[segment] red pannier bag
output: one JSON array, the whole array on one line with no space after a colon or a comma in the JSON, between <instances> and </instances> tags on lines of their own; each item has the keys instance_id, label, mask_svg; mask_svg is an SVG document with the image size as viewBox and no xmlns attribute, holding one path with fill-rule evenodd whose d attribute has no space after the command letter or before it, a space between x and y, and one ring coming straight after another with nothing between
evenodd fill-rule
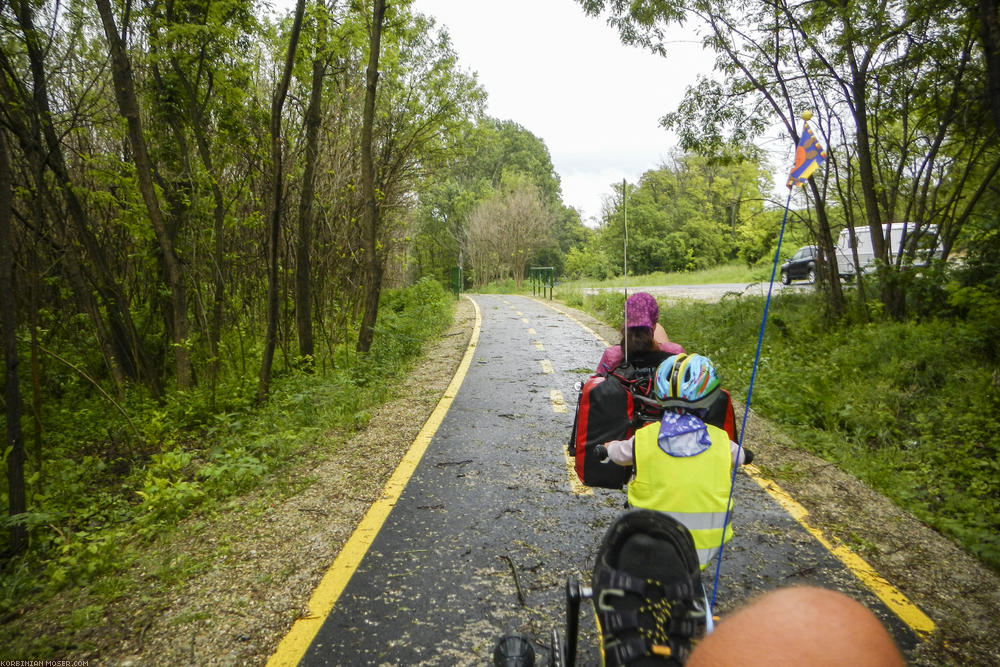
<instances>
[{"instance_id":1,"label":"red pannier bag","mask_svg":"<svg viewBox=\"0 0 1000 667\"><path fill-rule=\"evenodd\" d=\"M569 453L575 460L575 468L580 481L587 486L615 489L621 489L632 475L631 467L620 466L608 460L602 460L594 450L596 446L614 440L629 438L633 431L632 424L635 413L635 406L632 395L626 387L612 375L596 375L589 378L581 388L569 444Z\"/></svg>"},{"instance_id":2,"label":"red pannier bag","mask_svg":"<svg viewBox=\"0 0 1000 667\"><path fill-rule=\"evenodd\" d=\"M636 429L662 417L663 409L652 397L653 379L650 373L627 366L621 366L607 375L593 375L581 386L573 427L568 445L569 455L574 458L577 476L584 485L601 488L622 489L633 473L631 466L619 466L595 451L595 447L614 440L621 440L633 436ZM735 415L729 392L721 388L715 399L707 409L703 420L726 431L731 440L737 441Z\"/></svg>"}]
</instances>

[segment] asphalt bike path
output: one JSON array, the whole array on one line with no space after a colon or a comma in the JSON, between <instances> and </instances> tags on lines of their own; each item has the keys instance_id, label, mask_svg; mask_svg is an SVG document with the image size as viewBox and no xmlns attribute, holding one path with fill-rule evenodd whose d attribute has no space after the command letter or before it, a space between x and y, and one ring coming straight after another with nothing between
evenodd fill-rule
<instances>
[{"instance_id":1,"label":"asphalt bike path","mask_svg":"<svg viewBox=\"0 0 1000 667\"><path fill-rule=\"evenodd\" d=\"M335 665L487 665L497 638L511 631L534 636L541 665L552 628L565 629L565 578L575 576L588 586L596 548L607 526L624 508L624 492L579 487L564 455L577 399L576 385L593 371L606 343L568 311L540 299L505 295L472 296L481 317L480 335L466 374L448 410L369 547L350 568L343 590L331 600L332 610L301 652L278 649L271 664ZM920 613L886 582L808 526L797 505L766 481L742 471L736 477L735 537L725 548L714 611L722 615L756 593L792 584L810 583L844 591L873 610L887 626L905 653L919 641ZM578 664L599 663L590 602L582 603ZM702 575L711 596L715 566Z\"/></svg>"}]
</instances>

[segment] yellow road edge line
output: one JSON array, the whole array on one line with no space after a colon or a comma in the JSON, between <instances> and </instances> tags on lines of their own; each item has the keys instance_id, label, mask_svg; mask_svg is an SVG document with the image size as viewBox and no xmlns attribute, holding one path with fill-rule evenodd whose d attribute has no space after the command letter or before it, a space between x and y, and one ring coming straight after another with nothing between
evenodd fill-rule
<instances>
[{"instance_id":1,"label":"yellow road edge line","mask_svg":"<svg viewBox=\"0 0 1000 667\"><path fill-rule=\"evenodd\" d=\"M383 489L382 493L369 509L315 589L308 603L308 616L297 619L267 662L267 667L292 666L300 662L368 550L409 480L449 409L470 367L478 342L481 326L481 312L475 301L466 295L475 308L475 325L465 353L447 389Z\"/></svg>"},{"instance_id":2,"label":"yellow road edge line","mask_svg":"<svg viewBox=\"0 0 1000 667\"><path fill-rule=\"evenodd\" d=\"M758 468L751 464L743 466L746 473L827 550L839 560L892 611L924 641L936 630L936 624L929 617L863 559L834 537L828 538L818 529L810 525L806 520L809 512L773 481L762 477Z\"/></svg>"},{"instance_id":3,"label":"yellow road edge line","mask_svg":"<svg viewBox=\"0 0 1000 667\"><path fill-rule=\"evenodd\" d=\"M570 487L573 494L584 496L593 496L593 489L585 485L580 481L575 468L575 462L566 448L562 448L563 453L566 463Z\"/></svg>"}]
</instances>

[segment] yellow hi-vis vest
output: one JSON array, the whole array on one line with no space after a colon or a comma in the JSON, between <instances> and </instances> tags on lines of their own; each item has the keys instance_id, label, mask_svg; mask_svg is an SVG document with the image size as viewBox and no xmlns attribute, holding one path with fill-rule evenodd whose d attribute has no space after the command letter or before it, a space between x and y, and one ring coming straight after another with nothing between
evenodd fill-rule
<instances>
[{"instance_id":1,"label":"yellow hi-vis vest","mask_svg":"<svg viewBox=\"0 0 1000 667\"><path fill-rule=\"evenodd\" d=\"M702 453L687 457L673 456L662 450L657 443L660 424L656 422L642 427L636 432L634 445L635 477L628 485L628 499L631 506L663 512L683 523L693 536L702 570L720 550L727 505L730 495L732 458L729 438L725 431L712 425L706 425L712 444ZM725 541L729 541L733 534L731 519L726 528Z\"/></svg>"}]
</instances>

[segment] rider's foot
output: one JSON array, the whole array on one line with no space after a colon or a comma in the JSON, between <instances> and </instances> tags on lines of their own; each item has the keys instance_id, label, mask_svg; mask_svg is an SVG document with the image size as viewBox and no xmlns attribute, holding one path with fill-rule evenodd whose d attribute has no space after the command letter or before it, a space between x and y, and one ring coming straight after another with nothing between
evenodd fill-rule
<instances>
[{"instance_id":1,"label":"rider's foot","mask_svg":"<svg viewBox=\"0 0 1000 667\"><path fill-rule=\"evenodd\" d=\"M649 510L634 510L623 515L608 529L600 548L593 578L594 601L603 638L603 650L606 665L683 665L691 649L691 641L705 633L706 616L704 592L701 583L699 562L692 537L684 526L667 515Z\"/></svg>"}]
</instances>

